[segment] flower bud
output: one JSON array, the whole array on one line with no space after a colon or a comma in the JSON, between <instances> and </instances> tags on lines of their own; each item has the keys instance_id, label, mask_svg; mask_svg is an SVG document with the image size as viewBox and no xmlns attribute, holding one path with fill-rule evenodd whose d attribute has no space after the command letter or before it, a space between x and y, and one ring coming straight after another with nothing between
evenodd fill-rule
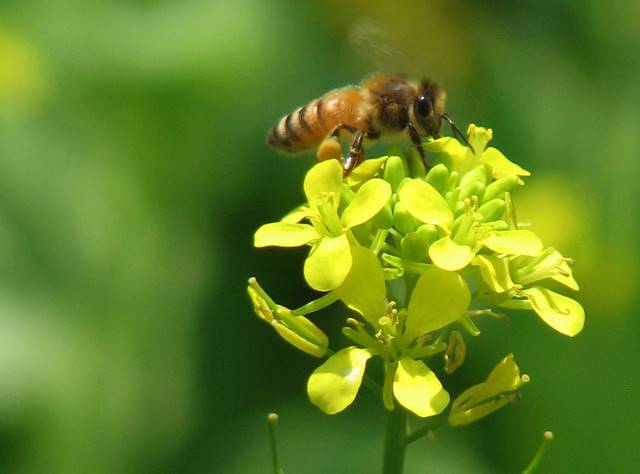
<instances>
[{"instance_id":1,"label":"flower bud","mask_svg":"<svg viewBox=\"0 0 640 474\"><path fill-rule=\"evenodd\" d=\"M250 285L246 287L250 299L252 303L255 314L261 319L269 323L271 323L274 319L273 311L272 311L267 302L259 293L255 288ZM253 277L251 281L256 281Z\"/></svg>"},{"instance_id":2,"label":"flower bud","mask_svg":"<svg viewBox=\"0 0 640 474\"><path fill-rule=\"evenodd\" d=\"M341 190L339 210L340 213L344 211L344 210L353 199L355 197L355 193L348 185L343 183Z\"/></svg>"},{"instance_id":3,"label":"flower bud","mask_svg":"<svg viewBox=\"0 0 640 474\"><path fill-rule=\"evenodd\" d=\"M427 247L437 240L438 236L438 229L435 225L429 224L422 224L416 231L416 233L427 246Z\"/></svg>"},{"instance_id":4,"label":"flower bud","mask_svg":"<svg viewBox=\"0 0 640 474\"><path fill-rule=\"evenodd\" d=\"M416 262L421 262L426 259L429 242L416 232L410 232L402 239L401 244L402 257L408 260Z\"/></svg>"},{"instance_id":5,"label":"flower bud","mask_svg":"<svg viewBox=\"0 0 640 474\"><path fill-rule=\"evenodd\" d=\"M373 218L373 223L379 228L384 229L388 229L394 226L394 217L391 210L391 206L387 202L382 208Z\"/></svg>"},{"instance_id":6,"label":"flower bud","mask_svg":"<svg viewBox=\"0 0 640 474\"><path fill-rule=\"evenodd\" d=\"M485 192L485 186L482 182L478 181L474 181L464 186L460 185L462 190L459 199L463 200L472 196L476 196L481 203Z\"/></svg>"},{"instance_id":7,"label":"flower bud","mask_svg":"<svg viewBox=\"0 0 640 474\"><path fill-rule=\"evenodd\" d=\"M293 316L288 308L279 307L278 314L282 319L272 321L272 325L278 334L293 346L302 351L316 357L323 357L327 351L328 345L328 337L316 326L310 320L303 316Z\"/></svg>"},{"instance_id":8,"label":"flower bud","mask_svg":"<svg viewBox=\"0 0 640 474\"><path fill-rule=\"evenodd\" d=\"M393 192L396 192L400 183L406 176L406 172L404 164L402 159L398 156L392 156L388 158L386 163L383 176L386 181L390 183Z\"/></svg>"},{"instance_id":9,"label":"flower bud","mask_svg":"<svg viewBox=\"0 0 640 474\"><path fill-rule=\"evenodd\" d=\"M446 191L452 191L458 184L459 177L459 173L456 171L451 171L449 175L449 177L446 188Z\"/></svg>"},{"instance_id":10,"label":"flower bud","mask_svg":"<svg viewBox=\"0 0 640 474\"><path fill-rule=\"evenodd\" d=\"M446 202L449 206L451 209L455 209L455 207L458 201L461 190L460 188L456 188L451 191L448 191L444 196Z\"/></svg>"},{"instance_id":11,"label":"flower bud","mask_svg":"<svg viewBox=\"0 0 640 474\"><path fill-rule=\"evenodd\" d=\"M482 164L471 170L471 171L464 175L460 183L460 187L465 187L472 183L477 182L482 184L486 186L489 181L491 174L489 169L486 164Z\"/></svg>"},{"instance_id":12,"label":"flower bud","mask_svg":"<svg viewBox=\"0 0 640 474\"><path fill-rule=\"evenodd\" d=\"M502 198L504 193L509 191L517 184L518 178L515 174L511 175L508 175L497 180L488 185L485 192L484 197L484 201L487 202L495 198Z\"/></svg>"},{"instance_id":13,"label":"flower bud","mask_svg":"<svg viewBox=\"0 0 640 474\"><path fill-rule=\"evenodd\" d=\"M498 220L503 216L505 209L505 204L504 200L496 198L486 202L481 206L479 207L477 212L482 216L482 222L489 222L493 221Z\"/></svg>"},{"instance_id":14,"label":"flower bud","mask_svg":"<svg viewBox=\"0 0 640 474\"><path fill-rule=\"evenodd\" d=\"M449 174L448 170L444 164L438 164L429 170L429 171L425 178L425 181L435 188L438 192L442 194L446 189L449 178Z\"/></svg>"},{"instance_id":15,"label":"flower bud","mask_svg":"<svg viewBox=\"0 0 640 474\"><path fill-rule=\"evenodd\" d=\"M393 226L399 231L404 234L407 234L413 231L420 225L420 221L419 221L409 213L405 205L401 202L395 203L393 214Z\"/></svg>"},{"instance_id":16,"label":"flower bud","mask_svg":"<svg viewBox=\"0 0 640 474\"><path fill-rule=\"evenodd\" d=\"M257 316L272 326L280 336L292 345L302 351L316 357L323 357L328 347L328 337L308 319L303 316L294 316L290 309L276 304L260 286L255 279L251 277L247 290Z\"/></svg>"}]
</instances>

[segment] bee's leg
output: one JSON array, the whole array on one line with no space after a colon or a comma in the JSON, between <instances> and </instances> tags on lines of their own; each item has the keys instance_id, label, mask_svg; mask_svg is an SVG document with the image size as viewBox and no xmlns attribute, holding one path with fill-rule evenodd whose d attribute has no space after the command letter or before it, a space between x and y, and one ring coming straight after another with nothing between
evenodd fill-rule
<instances>
[{"instance_id":1,"label":"bee's leg","mask_svg":"<svg viewBox=\"0 0 640 474\"><path fill-rule=\"evenodd\" d=\"M408 123L408 131L412 142L418 151L425 167L425 170L429 170L430 168L426 161L425 153L422 144L420 137L415 127L412 123Z\"/></svg>"},{"instance_id":2,"label":"bee's leg","mask_svg":"<svg viewBox=\"0 0 640 474\"><path fill-rule=\"evenodd\" d=\"M361 130L356 132L349 152L347 156L342 163L344 176L348 175L359 163L363 161L364 157L364 153L363 142L365 135L364 131Z\"/></svg>"},{"instance_id":3,"label":"bee's leg","mask_svg":"<svg viewBox=\"0 0 640 474\"><path fill-rule=\"evenodd\" d=\"M353 132L351 128L340 124L333 128L326 138L322 141L317 150L316 157L318 161L322 161L330 159L342 159L342 148L339 139L341 131L346 130Z\"/></svg>"},{"instance_id":4,"label":"bee's leg","mask_svg":"<svg viewBox=\"0 0 640 474\"><path fill-rule=\"evenodd\" d=\"M475 151L473 147L469 142L467 138L460 130L456 125L449 115L445 113L440 115L442 119L444 119L449 125L455 138L457 139L471 149L471 150L475 155Z\"/></svg>"},{"instance_id":5,"label":"bee's leg","mask_svg":"<svg viewBox=\"0 0 640 474\"><path fill-rule=\"evenodd\" d=\"M337 137L330 135L322 141L318 147L316 154L317 161L324 161L330 159L340 159L342 155L342 148L340 142Z\"/></svg>"}]
</instances>

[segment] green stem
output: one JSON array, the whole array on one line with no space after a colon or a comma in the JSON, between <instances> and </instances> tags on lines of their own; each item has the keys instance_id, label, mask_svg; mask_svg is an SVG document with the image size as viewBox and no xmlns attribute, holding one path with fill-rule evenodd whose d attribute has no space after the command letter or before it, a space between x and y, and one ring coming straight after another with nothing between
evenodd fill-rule
<instances>
[{"instance_id":1,"label":"green stem","mask_svg":"<svg viewBox=\"0 0 640 474\"><path fill-rule=\"evenodd\" d=\"M529 465L523 472L523 474L533 474L537 470L540 463L542 459L547 445L550 444L553 438L553 433L547 430L543 435L543 439L539 448L534 457L531 461Z\"/></svg>"},{"instance_id":2,"label":"green stem","mask_svg":"<svg viewBox=\"0 0 640 474\"><path fill-rule=\"evenodd\" d=\"M271 452L273 466L273 470L274 474L284 474L284 470L280 466L279 456L277 447L276 432L276 424L279 416L275 413L269 413L267 417L269 436Z\"/></svg>"},{"instance_id":3,"label":"green stem","mask_svg":"<svg viewBox=\"0 0 640 474\"><path fill-rule=\"evenodd\" d=\"M406 446L421 438L427 435L429 431L433 431L446 425L447 421L446 416L442 416L438 417L434 417L429 420L426 425L412 432L405 437L404 442Z\"/></svg>"},{"instance_id":4,"label":"green stem","mask_svg":"<svg viewBox=\"0 0 640 474\"><path fill-rule=\"evenodd\" d=\"M383 246L388 235L389 231L384 229L379 229L371 245L370 249L372 253L377 256L381 250Z\"/></svg>"},{"instance_id":5,"label":"green stem","mask_svg":"<svg viewBox=\"0 0 640 474\"><path fill-rule=\"evenodd\" d=\"M305 315L314 312L318 311L332 304L338 300L338 296L333 292L329 292L321 297L309 302L302 306L291 311L294 316Z\"/></svg>"},{"instance_id":6,"label":"green stem","mask_svg":"<svg viewBox=\"0 0 640 474\"><path fill-rule=\"evenodd\" d=\"M402 408L396 405L396 409L392 411L387 411L388 415L385 439L384 459L383 464L383 474L402 474L403 470L406 447L405 438L407 426L406 411Z\"/></svg>"}]
</instances>

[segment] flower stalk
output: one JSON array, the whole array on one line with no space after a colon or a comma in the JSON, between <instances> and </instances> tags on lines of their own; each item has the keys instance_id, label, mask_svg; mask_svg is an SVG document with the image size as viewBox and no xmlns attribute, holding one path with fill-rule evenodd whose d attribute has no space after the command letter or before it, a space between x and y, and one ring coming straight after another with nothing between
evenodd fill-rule
<instances>
[{"instance_id":1,"label":"flower stalk","mask_svg":"<svg viewBox=\"0 0 640 474\"><path fill-rule=\"evenodd\" d=\"M402 407L397 408L387 412L387 423L385 435L385 443L383 461L383 474L402 474L404 467L405 453L407 445L405 441L407 426L407 413Z\"/></svg>"}]
</instances>

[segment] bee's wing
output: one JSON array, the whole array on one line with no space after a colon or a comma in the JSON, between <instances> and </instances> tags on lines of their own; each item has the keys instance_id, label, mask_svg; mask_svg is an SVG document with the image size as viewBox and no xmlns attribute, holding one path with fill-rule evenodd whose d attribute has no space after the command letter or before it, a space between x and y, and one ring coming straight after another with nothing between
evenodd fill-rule
<instances>
[{"instance_id":1,"label":"bee's wing","mask_svg":"<svg viewBox=\"0 0 640 474\"><path fill-rule=\"evenodd\" d=\"M350 28L349 41L354 55L358 62L364 70L370 73L372 69L377 72L388 74L407 73L414 72L410 70L411 63L408 56L398 45L398 41L382 23L369 17L359 17Z\"/></svg>"}]
</instances>

